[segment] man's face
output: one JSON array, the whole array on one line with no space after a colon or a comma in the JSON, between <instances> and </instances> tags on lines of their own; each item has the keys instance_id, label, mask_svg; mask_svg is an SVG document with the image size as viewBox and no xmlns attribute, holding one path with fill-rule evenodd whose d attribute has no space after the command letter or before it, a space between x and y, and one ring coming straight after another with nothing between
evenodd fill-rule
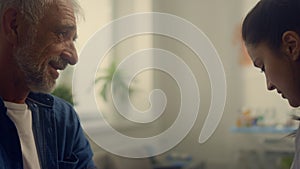
<instances>
[{"instance_id":1,"label":"man's face","mask_svg":"<svg viewBox=\"0 0 300 169\"><path fill-rule=\"evenodd\" d=\"M74 43L76 36L76 20L74 15L73 6L69 0L65 1L59 0L54 4L53 4L47 9L45 14L38 24L34 25L22 25L24 31L22 31L23 35L20 35L19 41L15 51L14 56L20 68L23 72L29 89L34 92L49 92L54 88L56 79L60 76L58 70L64 70L68 64L75 65L78 59Z\"/></svg>"}]
</instances>

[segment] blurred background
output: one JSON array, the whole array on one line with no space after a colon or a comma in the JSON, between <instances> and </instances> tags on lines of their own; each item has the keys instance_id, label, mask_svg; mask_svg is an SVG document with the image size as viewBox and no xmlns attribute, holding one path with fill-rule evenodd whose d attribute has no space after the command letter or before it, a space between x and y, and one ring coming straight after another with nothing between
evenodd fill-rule
<instances>
[{"instance_id":1,"label":"blurred background","mask_svg":"<svg viewBox=\"0 0 300 169\"><path fill-rule=\"evenodd\" d=\"M116 169L164 168L169 169L181 168L210 169L288 169L292 160L294 148L294 139L286 136L294 131L298 125L289 115L296 114L298 110L290 108L287 102L274 92L267 91L263 73L253 67L242 44L240 32L242 20L248 11L253 7L257 0L134 0L81 0L80 3L83 9L84 18L79 18L78 25L78 33L79 37L76 43L79 54L87 42L97 31L114 20L129 15L140 12L158 12L172 14L187 20L203 31L211 41L219 54L225 70L227 86L227 99L222 119L216 130L209 140L202 144L197 141L209 109L211 98L211 86L208 74L203 64L191 49L178 40L166 36L151 34L143 34L125 39L116 45L108 52L95 75L95 94L97 101L98 109L102 111L105 119L119 132L128 136L140 138L154 136L169 128L173 123L178 115L181 99L180 91L175 79L166 73L158 70L146 70L138 74L129 89L121 85L120 90L130 90L130 97L133 104L137 109L142 110L149 108L148 96L153 89L161 89L166 94L167 104L162 116L153 122L145 124L138 124L129 121L120 116L113 105L109 86L116 67L125 57L136 51L149 48L157 48L169 51L182 59L189 66L197 80L201 101L198 116L193 127L186 137L172 149L162 154L150 158L134 159L117 156L103 149L91 140L92 147L95 155L94 159L99 168ZM58 92L64 96L72 89L72 83L74 66L62 73L57 88ZM140 148L127 143L115 142L113 146L140 152ZM75 94L74 104L80 114L84 114L84 108L90 106L81 103L75 98L82 97ZM109 133L103 130L97 137L109 139ZM89 118L83 118L80 120L89 122ZM87 89L92 86L80 86ZM140 23L152 26L151 23ZM125 76L121 71L120 76ZM66 87L68 91L61 89Z\"/></svg>"}]
</instances>

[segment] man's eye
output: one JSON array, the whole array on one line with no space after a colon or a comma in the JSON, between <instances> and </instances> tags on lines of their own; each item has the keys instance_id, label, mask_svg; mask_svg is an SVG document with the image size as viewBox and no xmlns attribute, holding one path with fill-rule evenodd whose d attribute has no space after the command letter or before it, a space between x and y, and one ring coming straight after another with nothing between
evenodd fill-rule
<instances>
[{"instance_id":1,"label":"man's eye","mask_svg":"<svg viewBox=\"0 0 300 169\"><path fill-rule=\"evenodd\" d=\"M57 35L60 40L65 39L63 38L67 36L67 32L61 31L63 32L57 32Z\"/></svg>"}]
</instances>

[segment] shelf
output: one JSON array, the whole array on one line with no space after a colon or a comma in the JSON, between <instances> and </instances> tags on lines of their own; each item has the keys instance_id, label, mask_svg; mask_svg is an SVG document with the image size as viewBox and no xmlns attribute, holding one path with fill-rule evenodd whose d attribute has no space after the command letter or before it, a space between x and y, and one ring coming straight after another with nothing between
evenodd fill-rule
<instances>
[{"instance_id":1,"label":"shelf","mask_svg":"<svg viewBox=\"0 0 300 169\"><path fill-rule=\"evenodd\" d=\"M293 132L298 128L292 127L263 127L254 126L250 127L231 127L230 131L236 133L254 133L252 134L259 133L257 134L262 133L281 134L288 134Z\"/></svg>"}]
</instances>

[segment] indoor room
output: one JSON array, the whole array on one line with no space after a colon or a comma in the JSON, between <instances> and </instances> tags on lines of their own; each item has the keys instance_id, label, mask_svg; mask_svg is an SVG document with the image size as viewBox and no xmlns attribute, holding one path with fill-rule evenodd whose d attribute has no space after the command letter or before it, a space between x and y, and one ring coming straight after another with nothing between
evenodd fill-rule
<instances>
[{"instance_id":1,"label":"indoor room","mask_svg":"<svg viewBox=\"0 0 300 169\"><path fill-rule=\"evenodd\" d=\"M99 169L265 169L289 169L293 160L295 137L290 135L298 128L298 122L292 119L292 115L297 115L298 109L292 107L274 91L268 91L264 74L254 67L242 40L241 27L244 17L259 0L110 0L79 0L82 10L78 17L78 38L75 43L79 58L79 62L62 73L54 94L63 97L74 104L83 128L91 143L94 156L94 161Z\"/></svg>"}]
</instances>

